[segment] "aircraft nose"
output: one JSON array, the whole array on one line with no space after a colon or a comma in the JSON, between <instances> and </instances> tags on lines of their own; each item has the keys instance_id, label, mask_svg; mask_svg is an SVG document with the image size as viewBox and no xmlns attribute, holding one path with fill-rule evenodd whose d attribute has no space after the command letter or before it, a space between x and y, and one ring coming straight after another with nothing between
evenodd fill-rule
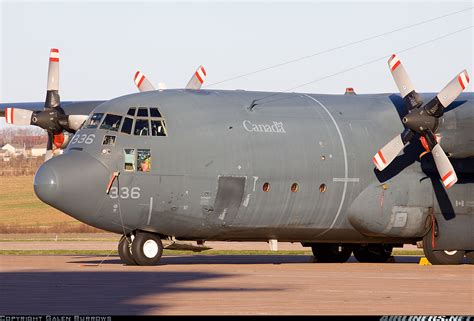
<instances>
[{"instance_id":1,"label":"aircraft nose","mask_svg":"<svg viewBox=\"0 0 474 321\"><path fill-rule=\"evenodd\" d=\"M52 167L49 160L40 166L40 167L36 173L34 179L34 190L38 198L44 202L51 205L51 204L56 198L57 200L59 195L58 190L58 186L57 175L55 170L53 166Z\"/></svg>"},{"instance_id":2,"label":"aircraft nose","mask_svg":"<svg viewBox=\"0 0 474 321\"><path fill-rule=\"evenodd\" d=\"M106 196L105 191L106 186L110 178L110 173L102 163L87 153L80 151L70 151L69 153L54 157L41 165L36 174L34 180L34 190L39 199L48 204L78 219L87 223L92 223L104 197Z\"/></svg>"}]
</instances>

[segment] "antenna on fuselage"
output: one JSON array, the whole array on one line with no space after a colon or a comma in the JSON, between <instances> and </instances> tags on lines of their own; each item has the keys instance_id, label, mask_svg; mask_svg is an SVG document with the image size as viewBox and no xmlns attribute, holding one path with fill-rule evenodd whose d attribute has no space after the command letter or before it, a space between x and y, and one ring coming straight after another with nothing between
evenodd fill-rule
<instances>
[{"instance_id":1,"label":"antenna on fuselage","mask_svg":"<svg viewBox=\"0 0 474 321\"><path fill-rule=\"evenodd\" d=\"M259 99L254 99L251 103L248 108L249 111L252 111L255 106L258 105L257 102Z\"/></svg>"}]
</instances>

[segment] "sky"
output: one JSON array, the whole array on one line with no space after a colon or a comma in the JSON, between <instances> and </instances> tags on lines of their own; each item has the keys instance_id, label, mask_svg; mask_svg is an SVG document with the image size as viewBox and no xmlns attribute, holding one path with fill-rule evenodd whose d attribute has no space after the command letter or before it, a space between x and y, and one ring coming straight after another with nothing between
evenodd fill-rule
<instances>
[{"instance_id":1,"label":"sky","mask_svg":"<svg viewBox=\"0 0 474 321\"><path fill-rule=\"evenodd\" d=\"M162 81L170 88L183 88L196 68L202 64L208 73L206 84L211 84L270 66L363 39L474 6L473 1L381 1L310 1L302 2L266 1L254 2L192 1L186 2L138 1L57 1L47 2L10 1L0 0L0 102L43 101L45 96L48 59L50 47L60 48L60 94L62 100L108 99L136 92L132 76L138 68L156 85ZM474 10L468 10L461 13L297 62L245 77L207 87L211 89L233 89L281 91L381 58L381 60L290 91L317 93L343 93L346 87L352 87L359 93L397 92L397 88L387 67L387 59L392 54L474 24ZM473 28L404 52L399 54L418 92L437 92L459 72L465 68L474 79L473 56ZM472 82L466 90L472 92Z\"/></svg>"}]
</instances>

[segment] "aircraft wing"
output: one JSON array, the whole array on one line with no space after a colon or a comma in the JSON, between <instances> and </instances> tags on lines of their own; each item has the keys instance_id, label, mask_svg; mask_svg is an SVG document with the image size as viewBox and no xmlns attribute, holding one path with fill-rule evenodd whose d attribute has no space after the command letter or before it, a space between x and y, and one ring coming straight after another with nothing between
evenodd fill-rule
<instances>
[{"instance_id":1,"label":"aircraft wing","mask_svg":"<svg viewBox=\"0 0 474 321\"><path fill-rule=\"evenodd\" d=\"M61 103L61 107L63 108L66 115L89 115L95 107L104 102L105 101L66 101ZM43 110L44 106L44 101L42 102L36 102L14 103L0 103L0 117L5 117L5 112L6 108L15 108L34 111L37 110Z\"/></svg>"}]
</instances>

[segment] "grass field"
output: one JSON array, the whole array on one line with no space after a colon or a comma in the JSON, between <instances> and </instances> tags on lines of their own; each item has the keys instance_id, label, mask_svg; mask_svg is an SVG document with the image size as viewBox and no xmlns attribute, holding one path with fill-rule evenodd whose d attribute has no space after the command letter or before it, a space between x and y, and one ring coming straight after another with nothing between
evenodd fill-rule
<instances>
[{"instance_id":1,"label":"grass field","mask_svg":"<svg viewBox=\"0 0 474 321\"><path fill-rule=\"evenodd\" d=\"M88 226L49 206L41 202L36 196L33 189L33 176L2 176L0 179L0 233L4 234L9 233L63 233L86 232L99 232L99 230Z\"/></svg>"}]
</instances>

